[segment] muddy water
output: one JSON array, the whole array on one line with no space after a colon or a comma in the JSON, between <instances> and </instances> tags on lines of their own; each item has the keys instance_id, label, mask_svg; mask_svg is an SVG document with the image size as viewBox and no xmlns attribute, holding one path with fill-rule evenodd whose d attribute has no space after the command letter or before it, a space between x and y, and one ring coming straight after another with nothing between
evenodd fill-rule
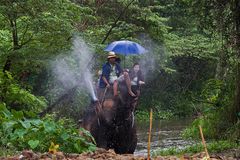
<instances>
[{"instance_id":1,"label":"muddy water","mask_svg":"<svg viewBox=\"0 0 240 160\"><path fill-rule=\"evenodd\" d=\"M157 120L153 121L152 131L151 144L151 151L158 149L167 149L171 147L183 148L187 146L188 145L192 144L195 142L184 140L183 140L180 134L191 122L193 120L189 119L185 119L183 120L167 120L169 121L163 120ZM137 122L137 132L138 140L137 147L134 154L137 155L147 155L148 134L149 122Z\"/></svg>"}]
</instances>

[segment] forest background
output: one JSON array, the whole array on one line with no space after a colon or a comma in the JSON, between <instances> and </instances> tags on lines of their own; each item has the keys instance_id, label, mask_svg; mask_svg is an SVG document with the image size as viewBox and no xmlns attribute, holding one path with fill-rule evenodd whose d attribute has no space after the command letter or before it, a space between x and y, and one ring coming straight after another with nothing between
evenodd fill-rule
<instances>
[{"instance_id":1,"label":"forest background","mask_svg":"<svg viewBox=\"0 0 240 160\"><path fill-rule=\"evenodd\" d=\"M146 47L149 52L144 56L130 56L125 58L126 67L130 67L134 62L139 61L146 74L145 77L146 85L142 87L142 93L137 112L139 120L147 118L149 108L153 108L155 118L163 119L189 117L194 117L193 125L184 132L187 137L198 137L198 125L202 124L205 138L228 139L239 142L240 131L240 4L238 0L225 1L195 0L102 0L1 0L0 5L0 115L1 127L0 131L1 139L0 145L5 149L20 150L27 147L37 150L43 151L50 146L45 144L50 140L62 143L62 150L72 152L81 152L85 150L94 150L94 146L81 136L70 136L77 133L76 122L82 117L83 109L90 103L90 96L77 85L73 84L67 86L56 80L56 76L53 72L53 64L63 57L68 57L67 62L74 74L78 74L76 57L71 56L74 39L80 37L92 51L94 63L92 73L97 80L97 71L106 60L107 53L103 51L107 44L116 40L126 39L135 41ZM42 134L50 136L38 137ZM70 142L78 142L75 146ZM87 143L83 148L81 143ZM69 121L73 125L66 125ZM69 143L63 143L68 139ZM62 70L63 75L66 70ZM87 136L91 137L87 132Z\"/></svg>"}]
</instances>

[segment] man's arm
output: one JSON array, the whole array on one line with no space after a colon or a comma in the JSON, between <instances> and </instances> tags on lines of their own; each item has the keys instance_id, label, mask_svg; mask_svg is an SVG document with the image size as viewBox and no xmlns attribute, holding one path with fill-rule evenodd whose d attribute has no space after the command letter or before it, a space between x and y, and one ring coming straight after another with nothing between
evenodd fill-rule
<instances>
[{"instance_id":1,"label":"man's arm","mask_svg":"<svg viewBox=\"0 0 240 160\"><path fill-rule=\"evenodd\" d=\"M106 83L106 87L109 88L110 86L110 85L105 76L102 76L103 81Z\"/></svg>"},{"instance_id":2,"label":"man's arm","mask_svg":"<svg viewBox=\"0 0 240 160\"><path fill-rule=\"evenodd\" d=\"M109 71L107 70L109 70L107 65L104 65L102 69L102 79L106 85L107 88L111 87L110 86L110 85L106 77Z\"/></svg>"}]
</instances>

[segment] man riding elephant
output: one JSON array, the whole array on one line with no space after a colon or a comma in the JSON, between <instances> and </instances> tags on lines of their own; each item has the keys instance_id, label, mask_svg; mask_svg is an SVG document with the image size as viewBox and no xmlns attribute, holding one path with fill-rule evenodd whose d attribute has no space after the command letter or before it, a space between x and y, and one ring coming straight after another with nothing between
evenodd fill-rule
<instances>
[{"instance_id":1,"label":"man riding elephant","mask_svg":"<svg viewBox=\"0 0 240 160\"><path fill-rule=\"evenodd\" d=\"M100 78L99 87L99 92L97 93L101 93L99 95L100 100L102 97L102 93L104 92L105 88L110 88L112 84L113 88L113 95L116 96L118 95L118 83L124 80L125 80L128 89L128 93L132 96L137 96L132 92L131 87L131 82L128 73L123 71L119 63L115 62L117 57L114 52L109 52L107 59L107 62L103 65L102 69L102 73Z\"/></svg>"}]
</instances>

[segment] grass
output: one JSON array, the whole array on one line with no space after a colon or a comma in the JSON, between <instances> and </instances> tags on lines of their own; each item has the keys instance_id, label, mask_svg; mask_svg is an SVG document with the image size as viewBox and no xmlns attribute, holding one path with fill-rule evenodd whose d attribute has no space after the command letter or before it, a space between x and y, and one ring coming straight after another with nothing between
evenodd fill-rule
<instances>
[{"instance_id":1,"label":"grass","mask_svg":"<svg viewBox=\"0 0 240 160\"><path fill-rule=\"evenodd\" d=\"M7 157L16 155L20 153L20 152L16 150L17 149L10 147L12 148L3 147L5 146L0 146L0 157Z\"/></svg>"},{"instance_id":2,"label":"grass","mask_svg":"<svg viewBox=\"0 0 240 160\"><path fill-rule=\"evenodd\" d=\"M158 150L153 152L153 156L157 156L162 155L160 156L175 155L182 155L187 153L192 154L202 152L204 151L203 145L199 143L195 145L189 146L183 149L179 149L175 147L170 148L166 150ZM236 148L240 148L240 144L238 144L238 143L225 140L220 140L222 141L215 141L208 143L207 144L207 148L209 153L216 153L224 151L230 149Z\"/></svg>"}]
</instances>

